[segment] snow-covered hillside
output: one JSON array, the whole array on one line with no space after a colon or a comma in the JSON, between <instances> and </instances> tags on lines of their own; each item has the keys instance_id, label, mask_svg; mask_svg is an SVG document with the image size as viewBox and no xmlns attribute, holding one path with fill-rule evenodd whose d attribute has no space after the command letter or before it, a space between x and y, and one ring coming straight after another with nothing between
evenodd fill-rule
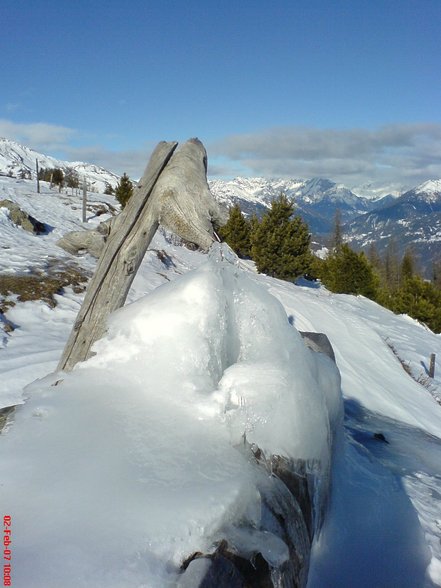
<instances>
[{"instance_id":1,"label":"snow-covered hillside","mask_svg":"<svg viewBox=\"0 0 441 588\"><path fill-rule=\"evenodd\" d=\"M327 427L337 426L337 439L332 472L332 494L322 529L313 546L308 588L370 588L374 587L427 588L441 585L441 411L441 337L405 316L396 316L366 298L332 294L318 284L305 282L295 285L256 274L250 262L223 259L218 252L209 257L174 244L162 232L157 234L135 280L126 308L114 314L108 335L95 346L98 354L53 388L54 370L83 298L69 287L55 296L58 305L52 309L43 301L19 302L0 317L16 328L0 335L0 406L26 402L0 436L1 502L4 514L12 517L12 585L20 588L176 586L179 564L197 549L207 549L235 516L257 522L259 509L255 501L255 474L234 448L242 434L272 451L289 451L299 456L325 459L329 452ZM92 270L96 262L88 256L72 257L54 244L65 231L94 226L107 215L96 216L96 206L115 204L111 197L94 194L87 224L82 226L79 198L61 196L47 188L37 195L32 181L0 178L0 200L11 199L49 227L47 234L34 236L13 225L6 209L0 209L0 276L46 271L54 258ZM325 357L312 361L296 330L323 332L331 339L340 373L345 423L338 429L338 404ZM252 541L273 563L287 557L284 545L268 535L255 535ZM436 377L430 381L427 372L430 353L437 353ZM232 537L244 544L251 538L229 528Z\"/></svg>"},{"instance_id":2,"label":"snow-covered hillside","mask_svg":"<svg viewBox=\"0 0 441 588\"><path fill-rule=\"evenodd\" d=\"M115 188L119 180L119 176L103 168L96 165L80 162L69 162L57 159L37 152L27 147L5 138L0 138L0 175L9 176L18 178L24 176L31 178L36 178L36 160L38 159L39 168L59 168L64 171L73 170L78 173L81 180L84 176L87 181L89 190L100 193L104 192L107 184Z\"/></svg>"}]
</instances>

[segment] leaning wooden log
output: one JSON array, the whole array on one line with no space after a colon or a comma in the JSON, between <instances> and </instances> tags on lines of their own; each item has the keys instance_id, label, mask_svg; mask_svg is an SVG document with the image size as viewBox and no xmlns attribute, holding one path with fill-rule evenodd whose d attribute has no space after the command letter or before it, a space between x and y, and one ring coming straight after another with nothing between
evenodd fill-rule
<instances>
[{"instance_id":1,"label":"leaning wooden log","mask_svg":"<svg viewBox=\"0 0 441 588\"><path fill-rule=\"evenodd\" d=\"M207 155L204 147L198 139L190 139L179 150L175 152L170 162L159 178L152 193L152 197L158 207L158 218L161 225L190 243L194 243L206 251L213 242L213 228L219 227L227 221L228 217L227 213L221 209L214 199L210 191L207 180Z\"/></svg>"},{"instance_id":2,"label":"leaning wooden log","mask_svg":"<svg viewBox=\"0 0 441 588\"><path fill-rule=\"evenodd\" d=\"M208 249L214 240L213 227L227 220L210 193L206 177L207 157L205 149L198 139L190 139L174 154L177 143L160 143L154 152L144 174L125 209L112 222L95 274L90 283L82 306L58 366L58 370L70 371L75 364L90 357L92 344L103 335L106 329L107 318L111 312L124 305L129 289L159 223L186 240L194 243L204 249Z\"/></svg>"},{"instance_id":3,"label":"leaning wooden log","mask_svg":"<svg viewBox=\"0 0 441 588\"><path fill-rule=\"evenodd\" d=\"M147 206L153 188L159 176L167 164L177 146L176 142L160 142L152 155L142 178L136 187L133 195L127 206L115 220L114 230L110 234L94 275L89 285L82 305L58 366L58 370L70 371L76 363L89 358L92 344L105 333L107 315L124 304L129 289L146 249L157 228L157 220L152 216L151 206ZM139 219L145 216L146 208L151 223L140 225Z\"/></svg>"}]
</instances>

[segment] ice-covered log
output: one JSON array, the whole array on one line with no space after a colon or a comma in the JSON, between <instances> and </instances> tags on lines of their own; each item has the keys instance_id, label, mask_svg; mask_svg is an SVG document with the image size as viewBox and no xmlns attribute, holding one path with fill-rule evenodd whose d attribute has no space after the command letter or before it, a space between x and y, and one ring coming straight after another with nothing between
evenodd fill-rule
<instances>
[{"instance_id":1,"label":"ice-covered log","mask_svg":"<svg viewBox=\"0 0 441 588\"><path fill-rule=\"evenodd\" d=\"M240 266L225 245L214 245L202 267L158 288L146 297L112 313L107 335L95 344L95 355L63 379L61 389L51 386L57 374L36 382L26 390L27 402L16 411L14 424L3 437L1 503L7 511L14 513L17 528L27 528L25 541L17 542L14 551L16 584L22 586L68 585L73 576L77 584L163 587L168 586L245 586L286 587L305 586L312 538L319 527L329 484L334 432L343 415L338 368L326 355L309 350L277 300ZM33 524L29 526L29 513L35 513ZM32 492L19 492L19 488L32 488Z\"/></svg>"},{"instance_id":2,"label":"ice-covered log","mask_svg":"<svg viewBox=\"0 0 441 588\"><path fill-rule=\"evenodd\" d=\"M312 474L303 460L294 460L275 455L266 460L258 447L248 446L248 450L262 470L262 482L258 487L261 505L261 521L258 528L238 522L238 527L232 526L226 530L223 538L211 553L196 552L183 563L181 576L178 582L178 588L188 588L196 586L203 588L261 587L270 588L303 588L307 582L311 545L313 537L314 503Z\"/></svg>"}]
</instances>

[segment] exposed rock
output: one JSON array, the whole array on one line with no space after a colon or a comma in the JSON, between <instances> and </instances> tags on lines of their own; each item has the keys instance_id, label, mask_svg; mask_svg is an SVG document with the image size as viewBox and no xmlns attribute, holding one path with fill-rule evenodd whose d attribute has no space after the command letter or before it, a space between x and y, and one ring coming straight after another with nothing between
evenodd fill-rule
<instances>
[{"instance_id":1,"label":"exposed rock","mask_svg":"<svg viewBox=\"0 0 441 588\"><path fill-rule=\"evenodd\" d=\"M334 351L330 342L328 338L325 334L321 333L313 332L300 332L300 336L301 335L306 345L311 349L316 352L324 353L326 355L335 362L335 356Z\"/></svg>"},{"instance_id":2,"label":"exposed rock","mask_svg":"<svg viewBox=\"0 0 441 588\"><path fill-rule=\"evenodd\" d=\"M113 218L101 223L95 229L89 230L73 231L65 234L56 244L71 254L75 255L81 252L87 252L94 257L98 259L103 251L108 236L110 233L113 220Z\"/></svg>"},{"instance_id":3,"label":"exposed rock","mask_svg":"<svg viewBox=\"0 0 441 588\"><path fill-rule=\"evenodd\" d=\"M82 251L86 251L95 258L99 258L104 247L105 241L105 236L94 230L88 231L76 231L68 233L58 240L56 244L71 254L75 255Z\"/></svg>"},{"instance_id":4,"label":"exposed rock","mask_svg":"<svg viewBox=\"0 0 441 588\"><path fill-rule=\"evenodd\" d=\"M17 204L9 200L0 200L0 208L7 208L9 211L9 215L11 220L15 225L20 226L27 231L36 234L43 234L47 232L45 224L39 221L29 214L21 209Z\"/></svg>"}]
</instances>

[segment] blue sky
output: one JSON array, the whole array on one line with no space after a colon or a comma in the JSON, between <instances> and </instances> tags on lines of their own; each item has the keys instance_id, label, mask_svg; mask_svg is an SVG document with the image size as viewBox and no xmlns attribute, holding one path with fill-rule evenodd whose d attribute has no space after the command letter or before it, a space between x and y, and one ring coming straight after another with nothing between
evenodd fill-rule
<instances>
[{"instance_id":1,"label":"blue sky","mask_svg":"<svg viewBox=\"0 0 441 588\"><path fill-rule=\"evenodd\" d=\"M127 171L133 178L140 175L152 148L161 140L183 140L197 135L209 151L209 177L231 177L238 175L301 177L324 176L352 186L365 181L394 182L410 185L426 179L441 177L441 0L235 0L142 0L75 0L2 0L0 7L0 52L2 67L0 101L0 134L54 156L97 163L120 173Z\"/></svg>"}]
</instances>

